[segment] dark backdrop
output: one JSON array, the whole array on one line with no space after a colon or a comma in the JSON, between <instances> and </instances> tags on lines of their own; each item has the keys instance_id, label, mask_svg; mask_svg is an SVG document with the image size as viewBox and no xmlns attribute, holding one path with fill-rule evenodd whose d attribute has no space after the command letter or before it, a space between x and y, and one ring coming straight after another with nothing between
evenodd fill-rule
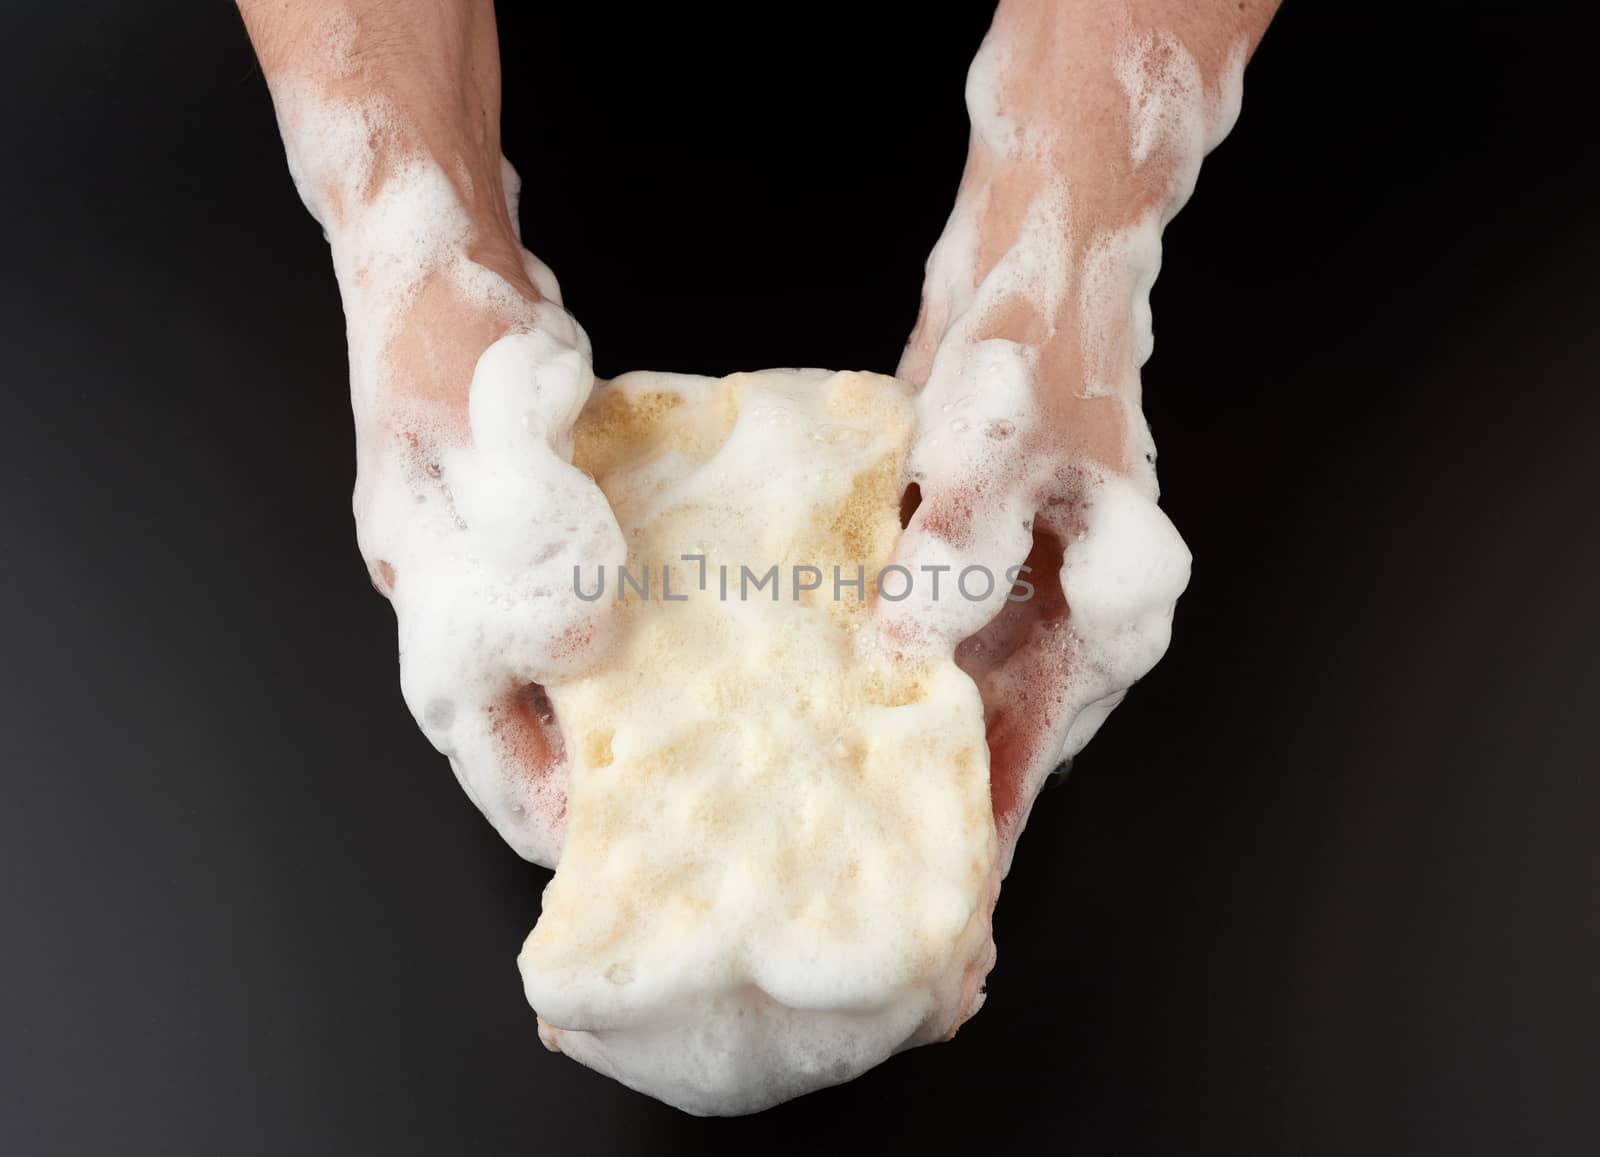
<instances>
[{"instance_id":1,"label":"dark backdrop","mask_svg":"<svg viewBox=\"0 0 1600 1157\"><path fill-rule=\"evenodd\" d=\"M387 1154L731 1151L748 1145L1138 1153L1593 1153L1600 1068L1596 543L1597 322L1593 69L1547 6L1289 4L1248 73L1244 116L1168 235L1146 386L1170 513L1196 554L1171 653L1035 812L999 909L990 1002L954 1043L905 1054L855 1082L747 1120L705 1123L680 1115L541 1049L513 962L547 877L503 848L406 715L397 687L392 618L358 561L347 502L353 473L340 308L322 241L287 180L265 90L231 7L93 2L8 9L0 77L5 142L0 579L5 776L0 809L0 1149L8 1153ZM507 5L506 151L528 176L527 239L556 268L608 374L646 366L717 373L778 363L890 369L916 309L921 262L949 207L965 149L962 74L988 20L984 5L860 5L750 6L731 22L679 4L640 17L607 5Z\"/></svg>"}]
</instances>

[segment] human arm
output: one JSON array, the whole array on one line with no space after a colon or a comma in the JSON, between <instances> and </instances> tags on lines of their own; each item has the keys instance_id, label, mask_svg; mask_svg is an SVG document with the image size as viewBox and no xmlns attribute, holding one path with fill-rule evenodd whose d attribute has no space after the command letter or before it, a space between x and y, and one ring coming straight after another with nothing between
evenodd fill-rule
<instances>
[{"instance_id":1,"label":"human arm","mask_svg":"<svg viewBox=\"0 0 1600 1157\"><path fill-rule=\"evenodd\" d=\"M1160 264L1162 229L1192 192L1202 157L1226 135L1238 113L1242 71L1277 5L1264 0L1003 0L966 83L972 130L967 165L949 223L929 259L921 312L898 373L922 387L911 473L921 495L896 560L907 566L981 567L998 576L1027 564L1034 597L1007 603L1004 580L990 600L909 601L880 609L891 632L936 634L951 644L985 696L995 814L1004 838L1013 840L1047 771L1075 754L1126 690L1165 650L1173 604L1188 579L1188 552L1156 505L1154 449L1140 409L1139 370L1152 348L1148 294Z\"/></svg>"},{"instance_id":2,"label":"human arm","mask_svg":"<svg viewBox=\"0 0 1600 1157\"><path fill-rule=\"evenodd\" d=\"M309 0L242 0L241 13L266 75L295 186L328 238L346 314L357 461L354 503L358 538L375 586L394 603L399 632L402 691L420 726L453 765L465 789L510 843L529 858L554 861L565 791L561 743L538 684L581 668L604 646L607 608L576 599L572 568L618 564L623 547L615 519L594 483L570 466L572 423L593 385L588 338L561 306L556 280L519 242L516 210L517 176L499 152L500 77L493 8L486 0L351 0L339 8Z\"/></svg>"}]
</instances>

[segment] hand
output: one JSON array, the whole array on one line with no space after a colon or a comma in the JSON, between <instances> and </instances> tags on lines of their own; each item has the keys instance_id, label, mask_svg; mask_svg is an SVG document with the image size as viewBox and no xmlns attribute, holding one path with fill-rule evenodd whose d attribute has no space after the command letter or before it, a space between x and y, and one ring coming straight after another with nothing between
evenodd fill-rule
<instances>
[{"instance_id":1,"label":"hand","mask_svg":"<svg viewBox=\"0 0 1600 1157\"><path fill-rule=\"evenodd\" d=\"M539 684L583 669L606 645L609 605L580 601L574 587L575 567L617 566L625 558L622 536L609 506L592 481L570 465L572 424L593 386L588 338L563 308L554 276L522 247L516 228L517 177L498 152L498 67L491 6L475 3L360 5L328 15L314 5L244 9L269 81L295 184L329 239L347 318L357 455L355 506L358 537L375 586L393 601L399 627L401 682L407 704L432 742L449 757L462 785L507 841L527 858L553 865L560 843L567 791L560 737Z\"/></svg>"},{"instance_id":2,"label":"hand","mask_svg":"<svg viewBox=\"0 0 1600 1157\"><path fill-rule=\"evenodd\" d=\"M449 758L463 787L511 846L527 858L552 865L559 851L566 793L566 766L558 730L540 684L579 672L605 648L612 604L577 599L573 574L624 562L623 538L608 504L592 481L570 465L572 424L593 384L587 338L558 303L553 282L536 272L547 292L541 298L498 292L485 302L468 287L480 279L493 286L479 266L429 276L391 328L394 338L375 358L380 374L365 407L357 406L358 474L355 505L359 541L378 588L393 599L399 628L401 684L407 704L430 740Z\"/></svg>"},{"instance_id":3,"label":"hand","mask_svg":"<svg viewBox=\"0 0 1600 1157\"><path fill-rule=\"evenodd\" d=\"M1167 646L1174 603L1188 581L1189 551L1155 503L1154 447L1140 409L1139 369L1151 350L1148 293L1160 264L1160 232L1191 191L1202 156L1226 134L1237 111L1239 74L1274 5L1254 3L1208 12L1163 0L1138 0L1124 9L1090 0L1004 0L969 76L966 96L974 127L968 161L951 220L929 259L922 311L898 372L921 387L904 534L895 561L920 577L912 599L877 605L877 619L891 639L921 636L951 647L983 696L991 759L991 793L1005 867L1035 795L1050 769L1070 760ZM938 599L924 575L943 578Z\"/></svg>"}]
</instances>

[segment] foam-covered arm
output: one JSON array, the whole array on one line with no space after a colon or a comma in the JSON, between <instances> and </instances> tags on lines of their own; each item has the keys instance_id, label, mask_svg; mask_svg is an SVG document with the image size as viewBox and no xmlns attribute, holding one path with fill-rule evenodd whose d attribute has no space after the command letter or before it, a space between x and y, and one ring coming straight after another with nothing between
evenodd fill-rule
<instances>
[{"instance_id":1,"label":"foam-covered arm","mask_svg":"<svg viewBox=\"0 0 1600 1157\"><path fill-rule=\"evenodd\" d=\"M922 313L900 367L900 377L928 382L941 347L965 347L989 339L1012 340L1038 354L1031 381L1054 394L1137 396L1139 366L1149 355L1148 291L1158 268L1160 232L1192 192L1203 156L1226 135L1238 113L1242 70L1277 7L1275 0L1001 0L989 35L969 72L966 94L972 125L968 160L952 219L929 261ZM1142 474L1144 449L1113 405L1082 407L1064 432L1077 450L1123 473Z\"/></svg>"},{"instance_id":2,"label":"foam-covered arm","mask_svg":"<svg viewBox=\"0 0 1600 1157\"><path fill-rule=\"evenodd\" d=\"M1027 565L1037 597L1007 605L1004 583L989 603L909 601L883 611L893 633L938 635L952 645L984 694L996 816L1008 850L1046 773L1081 748L1123 694L1165 652L1174 603L1188 581L1189 552L1156 504L1155 449L1140 407L1140 368L1154 348L1148 295L1160 266L1162 230L1191 194L1203 156L1227 134L1239 112L1243 70L1277 4L1272 0L1004 0L967 78L966 99L972 124L968 160L951 217L927 264L922 311L897 373L923 388L918 400L919 430L909 469L922 499L902 539L898 561L909 567L983 568L997 574Z\"/></svg>"},{"instance_id":3,"label":"foam-covered arm","mask_svg":"<svg viewBox=\"0 0 1600 1157\"><path fill-rule=\"evenodd\" d=\"M322 0L239 0L239 8L269 84L295 80L314 82L328 98L347 101L380 101L398 114L390 132L372 143L377 172L419 154L430 156L452 179L474 228L473 257L532 297L540 294L524 266L515 223L514 203L508 198L500 149L500 68L493 4L488 0L351 0L331 5ZM301 187L302 195L325 228L337 226L347 207L342 203L352 191L342 173L316 187ZM290 155L315 150L317 141L289 139L295 125L283 124Z\"/></svg>"},{"instance_id":4,"label":"foam-covered arm","mask_svg":"<svg viewBox=\"0 0 1600 1157\"><path fill-rule=\"evenodd\" d=\"M619 564L625 552L615 517L594 482L570 465L573 423L594 385L588 338L562 306L555 277L520 245L516 222L517 175L499 152L500 77L493 8L489 0L348 0L340 6L300 0L244 0L240 9L263 64L296 188L327 236L346 316L357 463L354 509L359 543L376 587L393 601L398 626L402 692L421 728L451 762L468 794L519 853L549 863L559 847L566 784L561 742L539 685L592 664L607 640L609 608L576 598L574 569Z\"/></svg>"}]
</instances>

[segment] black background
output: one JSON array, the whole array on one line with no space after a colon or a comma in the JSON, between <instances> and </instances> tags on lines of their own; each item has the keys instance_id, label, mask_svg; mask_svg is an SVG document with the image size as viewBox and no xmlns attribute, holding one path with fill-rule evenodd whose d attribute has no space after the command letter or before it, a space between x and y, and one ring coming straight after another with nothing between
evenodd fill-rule
<instances>
[{"instance_id":1,"label":"black background","mask_svg":"<svg viewBox=\"0 0 1600 1157\"><path fill-rule=\"evenodd\" d=\"M323 244L288 182L266 92L231 7L97 2L9 10L0 77L5 138L0 593L6 774L0 811L0 1148L9 1153L572 1153L785 1147L1136 1153L1590 1153L1600 1138L1600 892L1596 531L1597 322L1593 68L1553 7L1289 4L1247 74L1244 116L1168 235L1146 386L1168 509L1197 559L1170 654L1036 810L1000 904L989 1004L954 1043L904 1054L855 1082L744 1120L698 1122L542 1050L513 963L547 877L503 848L410 721L398 693L391 612L368 588L348 512L353 469L340 307ZM962 75L988 21L985 5L749 5L735 18L687 5L568 12L505 5L506 151L526 176L525 238L556 269L607 374L644 367L717 373L787 363L890 370L916 310L921 263L949 208L965 150Z\"/></svg>"}]
</instances>

